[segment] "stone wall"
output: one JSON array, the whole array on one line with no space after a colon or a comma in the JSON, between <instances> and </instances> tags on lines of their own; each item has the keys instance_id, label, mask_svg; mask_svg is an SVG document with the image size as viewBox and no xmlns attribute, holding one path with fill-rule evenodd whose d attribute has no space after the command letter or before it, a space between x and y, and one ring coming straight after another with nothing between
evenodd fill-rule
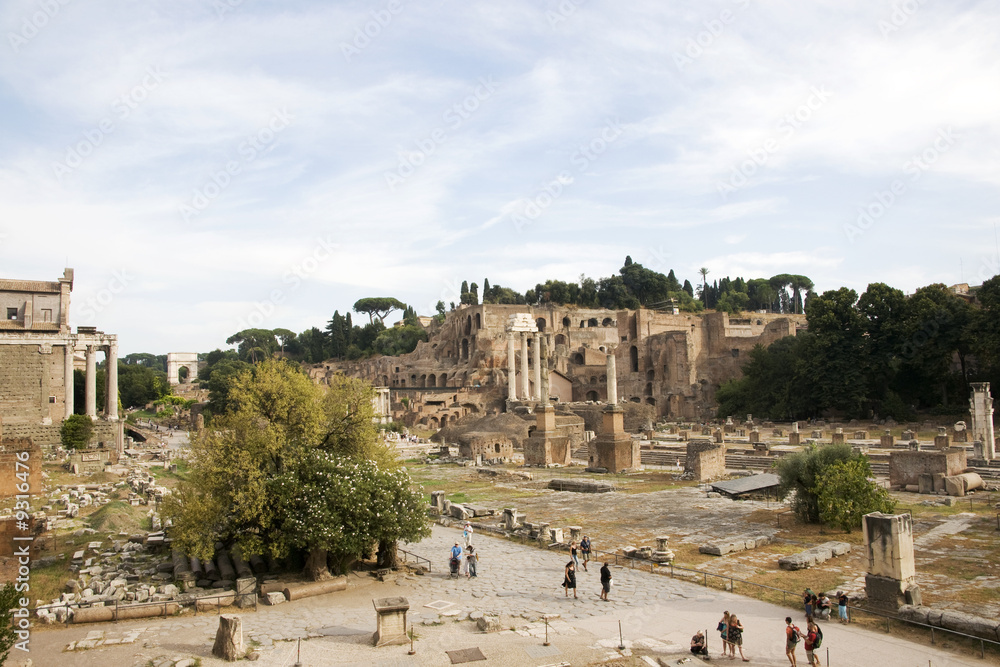
<instances>
[{"instance_id":1,"label":"stone wall","mask_svg":"<svg viewBox=\"0 0 1000 667\"><path fill-rule=\"evenodd\" d=\"M11 498L22 493L16 486L26 481L16 477L18 473L27 475L29 495L36 495L42 493L42 453L40 448L27 439L5 439L0 443L0 499ZM28 452L28 461L22 461L17 457L19 453Z\"/></svg>"},{"instance_id":2,"label":"stone wall","mask_svg":"<svg viewBox=\"0 0 1000 667\"><path fill-rule=\"evenodd\" d=\"M697 481L707 481L725 476L725 456L726 450L725 445L705 440L693 440L687 443L685 466L685 473L691 473Z\"/></svg>"},{"instance_id":3,"label":"stone wall","mask_svg":"<svg viewBox=\"0 0 1000 667\"><path fill-rule=\"evenodd\" d=\"M65 397L64 374L65 363L64 348L34 344L26 345L0 345L0 414L7 425L20 423L39 424L46 420L57 423L63 419L65 412Z\"/></svg>"},{"instance_id":4,"label":"stone wall","mask_svg":"<svg viewBox=\"0 0 1000 667\"><path fill-rule=\"evenodd\" d=\"M958 475L967 469L967 451L958 447L942 451L895 451L890 453L889 460L889 476L891 485L902 487L919 484L920 475L942 473L946 476Z\"/></svg>"}]
</instances>

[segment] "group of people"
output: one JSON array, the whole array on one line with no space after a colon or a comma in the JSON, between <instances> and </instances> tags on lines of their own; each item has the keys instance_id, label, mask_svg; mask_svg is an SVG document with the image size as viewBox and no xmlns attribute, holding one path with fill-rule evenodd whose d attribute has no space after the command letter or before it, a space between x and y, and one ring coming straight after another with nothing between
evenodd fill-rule
<instances>
[{"instance_id":1,"label":"group of people","mask_svg":"<svg viewBox=\"0 0 1000 667\"><path fill-rule=\"evenodd\" d=\"M823 637L822 631L812 616L807 616L807 628L805 633L793 623L791 617L786 617L786 654L792 667L797 667L797 661L795 652L800 640L804 640L804 646L809 666L821 667L821 663L816 653L816 649L820 648Z\"/></svg>"},{"instance_id":2,"label":"group of people","mask_svg":"<svg viewBox=\"0 0 1000 667\"><path fill-rule=\"evenodd\" d=\"M479 559L479 555L472 543L473 529L471 523L466 522L463 531L464 550L458 541L454 545L450 551L450 567L452 576L463 575L469 578L473 578L477 577L477 566Z\"/></svg>"},{"instance_id":3,"label":"group of people","mask_svg":"<svg viewBox=\"0 0 1000 667\"><path fill-rule=\"evenodd\" d=\"M584 535L578 546L575 541L571 541L570 546L571 559L566 565L564 571L563 587L565 592L567 598L571 589L574 597L578 599L576 573L581 564L580 560L581 556L584 571L589 571L588 566L592 550L592 545L588 536ZM607 601L613 581L609 565L604 561L600 570L600 578L601 588L599 596L601 600Z\"/></svg>"},{"instance_id":4,"label":"group of people","mask_svg":"<svg viewBox=\"0 0 1000 667\"><path fill-rule=\"evenodd\" d=\"M744 627L736 614L725 611L717 626L722 642L722 651L721 656L735 659L735 653L738 648L742 660L746 662L750 660L745 655L742 648ZM690 650L693 655L708 657L709 653L707 645L707 639L702 631L698 631L692 639Z\"/></svg>"}]
</instances>

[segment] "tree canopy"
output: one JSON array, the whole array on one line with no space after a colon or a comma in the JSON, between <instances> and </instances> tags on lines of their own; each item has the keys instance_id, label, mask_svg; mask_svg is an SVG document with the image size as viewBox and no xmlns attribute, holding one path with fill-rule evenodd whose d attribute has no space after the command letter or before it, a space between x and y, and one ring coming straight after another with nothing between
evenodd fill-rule
<instances>
[{"instance_id":1,"label":"tree canopy","mask_svg":"<svg viewBox=\"0 0 1000 667\"><path fill-rule=\"evenodd\" d=\"M369 297L360 299L356 301L353 307L355 312L364 313L368 314L370 318L370 323L374 323L376 317L384 326L384 320L387 315L394 310L402 310L407 306L397 299L390 297Z\"/></svg>"}]
</instances>

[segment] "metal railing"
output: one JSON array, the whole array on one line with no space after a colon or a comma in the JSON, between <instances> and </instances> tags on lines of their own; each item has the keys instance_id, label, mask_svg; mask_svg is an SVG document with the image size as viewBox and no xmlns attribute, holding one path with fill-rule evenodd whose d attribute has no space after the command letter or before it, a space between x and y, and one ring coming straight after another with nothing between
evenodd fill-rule
<instances>
[{"instance_id":1,"label":"metal railing","mask_svg":"<svg viewBox=\"0 0 1000 667\"><path fill-rule=\"evenodd\" d=\"M397 549L397 551L403 555L403 561L404 563L408 562L408 557L413 558L419 565L421 562L426 563L426 565L428 572L432 571L432 565L430 560L428 559L403 549Z\"/></svg>"}]
</instances>

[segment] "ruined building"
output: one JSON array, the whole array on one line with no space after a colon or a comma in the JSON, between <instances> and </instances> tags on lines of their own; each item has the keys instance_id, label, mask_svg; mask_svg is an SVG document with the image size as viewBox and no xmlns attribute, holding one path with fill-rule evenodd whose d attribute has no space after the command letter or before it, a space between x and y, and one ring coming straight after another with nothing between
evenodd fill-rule
<instances>
[{"instance_id":1,"label":"ruined building","mask_svg":"<svg viewBox=\"0 0 1000 667\"><path fill-rule=\"evenodd\" d=\"M657 417L692 419L714 416L716 388L727 380L738 377L748 352L758 343L766 346L805 327L804 315L746 313L737 319L725 313L675 314L645 309L616 311L565 306L481 305L463 306L447 314L444 322L430 330L430 337L409 354L347 362L327 361L309 369L314 380L323 384L332 374L342 372L390 389L393 417L410 425L417 423L437 429L467 414L497 413L519 403L536 403L541 399L540 372L548 370L548 395L553 402L607 402L607 355L615 355L618 400L649 405ZM540 359L539 348L546 350L546 359Z\"/></svg>"},{"instance_id":2,"label":"ruined building","mask_svg":"<svg viewBox=\"0 0 1000 667\"><path fill-rule=\"evenodd\" d=\"M60 427L63 419L74 413L73 370L79 354L82 358L86 371L85 413L95 421L95 439L109 446L121 447L123 440L122 426L118 419L117 362L117 337L97 331L95 327L79 327L74 334L69 325L69 308L74 274L72 269L66 269L63 276L55 282L0 279L0 383L0 419L5 437L16 439L30 439L35 446L50 447L60 444ZM99 415L96 400L97 353L104 353L107 364L107 400Z\"/></svg>"}]
</instances>

